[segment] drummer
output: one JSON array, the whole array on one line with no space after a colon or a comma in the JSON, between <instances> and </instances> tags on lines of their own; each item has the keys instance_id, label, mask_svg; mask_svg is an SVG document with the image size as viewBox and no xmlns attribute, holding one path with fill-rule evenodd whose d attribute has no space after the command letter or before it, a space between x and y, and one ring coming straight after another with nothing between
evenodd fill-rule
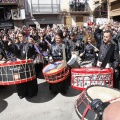
<instances>
[{"instance_id":1,"label":"drummer","mask_svg":"<svg viewBox=\"0 0 120 120\"><path fill-rule=\"evenodd\" d=\"M26 55L27 55L27 59L31 58L35 53L36 55L35 49L33 44L29 43L26 42L26 33L24 32L22 32L18 34L19 40L20 42L16 44L17 43L14 43L8 42L9 48L10 51L15 55L18 60L24 60L26 59ZM25 97L29 97L29 98L37 95L38 90L37 79L35 79L33 80L25 83L17 84L16 86L18 95L20 98L21 99Z\"/></svg>"},{"instance_id":2,"label":"drummer","mask_svg":"<svg viewBox=\"0 0 120 120\"><path fill-rule=\"evenodd\" d=\"M97 57L97 52L99 51L95 44L95 40L93 35L91 34L87 34L84 39L84 52L80 54L80 58L81 57L83 61L91 61L94 67L96 65Z\"/></svg>"},{"instance_id":3,"label":"drummer","mask_svg":"<svg viewBox=\"0 0 120 120\"><path fill-rule=\"evenodd\" d=\"M55 43L51 45L49 53L49 58L52 63L59 60L62 60L63 58L62 43L63 45L64 43L65 45L66 58L67 62L70 58L71 56L71 54L68 44L66 44L63 41L63 34L62 30L58 30L58 31L55 36ZM68 85L68 81L66 80L63 81L55 84L49 84L49 90L53 92L53 93L57 93L60 92L65 94L67 91ZM52 57L52 61L51 59Z\"/></svg>"},{"instance_id":4,"label":"drummer","mask_svg":"<svg viewBox=\"0 0 120 120\"><path fill-rule=\"evenodd\" d=\"M99 28L97 28L94 35L96 39L96 41L100 41L98 43L100 47L99 50L98 57L97 66L101 67L102 69L106 68L110 68L111 67L115 69L116 69L114 72L115 78L114 81L114 86L115 88L119 88L119 77L115 77L118 75L116 75L116 74L117 67L118 69L119 67L119 50L117 44L113 41L112 37L113 35L111 30L107 30L103 32L103 38L100 37L101 33L98 31L100 31Z\"/></svg>"},{"instance_id":5,"label":"drummer","mask_svg":"<svg viewBox=\"0 0 120 120\"><path fill-rule=\"evenodd\" d=\"M77 51L78 51L78 54L82 53L84 50L84 43L78 39L77 40L77 35L73 32L71 32L70 37L69 44L70 42L70 48L72 52Z\"/></svg>"}]
</instances>

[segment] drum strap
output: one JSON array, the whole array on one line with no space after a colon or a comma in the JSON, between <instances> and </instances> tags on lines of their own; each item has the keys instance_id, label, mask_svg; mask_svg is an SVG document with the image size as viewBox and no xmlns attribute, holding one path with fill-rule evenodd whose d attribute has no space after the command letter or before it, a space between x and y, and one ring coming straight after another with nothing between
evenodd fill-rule
<instances>
[{"instance_id":1,"label":"drum strap","mask_svg":"<svg viewBox=\"0 0 120 120\"><path fill-rule=\"evenodd\" d=\"M106 66L115 48L115 46L112 42L109 49L110 50L108 50L106 55L101 65L101 69L104 69Z\"/></svg>"},{"instance_id":2,"label":"drum strap","mask_svg":"<svg viewBox=\"0 0 120 120\"><path fill-rule=\"evenodd\" d=\"M28 44L27 42L25 48L26 54L26 58L27 60L28 48Z\"/></svg>"}]
</instances>

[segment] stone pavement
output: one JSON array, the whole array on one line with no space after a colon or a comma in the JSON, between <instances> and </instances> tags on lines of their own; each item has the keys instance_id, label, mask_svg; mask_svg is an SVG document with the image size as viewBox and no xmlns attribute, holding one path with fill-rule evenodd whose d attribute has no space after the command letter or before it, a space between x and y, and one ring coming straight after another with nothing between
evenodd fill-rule
<instances>
[{"instance_id":1,"label":"stone pavement","mask_svg":"<svg viewBox=\"0 0 120 120\"><path fill-rule=\"evenodd\" d=\"M22 99L19 99L18 95L17 97L16 89L15 85L7 87L0 92L0 120L80 120L80 119L77 115L74 108L75 102L81 92L71 88L70 86L69 89L66 95L62 95L61 93L56 94L58 95L54 95L49 91L48 87L48 83L46 83L44 79L38 79L38 86L39 88L38 95L35 97L27 99L26 98Z\"/></svg>"}]
</instances>

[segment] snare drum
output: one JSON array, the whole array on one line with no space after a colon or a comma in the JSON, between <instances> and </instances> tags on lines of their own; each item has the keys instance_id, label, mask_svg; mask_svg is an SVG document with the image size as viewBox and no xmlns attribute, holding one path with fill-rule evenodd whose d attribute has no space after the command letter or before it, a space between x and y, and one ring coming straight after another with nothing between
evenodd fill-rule
<instances>
[{"instance_id":1,"label":"snare drum","mask_svg":"<svg viewBox=\"0 0 120 120\"><path fill-rule=\"evenodd\" d=\"M88 88L87 89L87 90L82 92L79 97L76 101L75 105L75 109L80 118L80 120L95 120L97 116L97 115L91 108L91 102L95 99L100 99L103 103L108 102L112 103L116 101L120 101L120 91L116 90L117 89L110 88L103 86L92 86Z\"/></svg>"},{"instance_id":2,"label":"snare drum","mask_svg":"<svg viewBox=\"0 0 120 120\"><path fill-rule=\"evenodd\" d=\"M79 65L80 59L76 54L72 54L72 55L71 59L66 63L72 68L79 68L80 64Z\"/></svg>"},{"instance_id":3,"label":"snare drum","mask_svg":"<svg viewBox=\"0 0 120 120\"><path fill-rule=\"evenodd\" d=\"M85 90L88 86L93 85L104 85L110 87L114 86L113 85L113 69L111 68L106 68L102 70L99 68L74 68L72 69L71 70L71 86L74 88L78 90Z\"/></svg>"},{"instance_id":4,"label":"snare drum","mask_svg":"<svg viewBox=\"0 0 120 120\"><path fill-rule=\"evenodd\" d=\"M48 64L48 65L44 67L42 71L45 79L48 83L52 83L53 84L58 83L62 81L66 80L66 79L69 75L69 70L68 66L66 66L58 70L53 71L55 72L49 73L48 71L52 69L54 69L54 65L52 64ZM62 63L62 61L58 61L54 63L55 65L61 63Z\"/></svg>"},{"instance_id":5,"label":"snare drum","mask_svg":"<svg viewBox=\"0 0 120 120\"><path fill-rule=\"evenodd\" d=\"M18 84L30 81L35 79L36 77L35 69L34 65L33 60L18 60L20 61L11 62L0 64L0 85L7 85Z\"/></svg>"},{"instance_id":6,"label":"snare drum","mask_svg":"<svg viewBox=\"0 0 120 120\"><path fill-rule=\"evenodd\" d=\"M93 67L92 62L93 61L82 61L80 65L81 68L84 68Z\"/></svg>"}]
</instances>

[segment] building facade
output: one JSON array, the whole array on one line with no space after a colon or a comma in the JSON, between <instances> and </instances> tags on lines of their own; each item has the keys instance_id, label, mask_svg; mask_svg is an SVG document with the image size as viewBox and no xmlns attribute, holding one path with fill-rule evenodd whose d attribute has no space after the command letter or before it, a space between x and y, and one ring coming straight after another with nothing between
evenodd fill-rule
<instances>
[{"instance_id":1,"label":"building facade","mask_svg":"<svg viewBox=\"0 0 120 120\"><path fill-rule=\"evenodd\" d=\"M33 26L37 28L44 27L46 27L48 25L52 27L56 26L60 25L58 26L64 25L68 26L70 25L74 26L79 25L87 25L87 22L92 22L93 20L92 12L94 9L93 4L93 0L89 0L87 3L87 0L79 0L79 2L76 0L71 0L73 1L67 0L45 0L47 1L39 0L25 0L25 5L26 17L26 21L25 23L27 27L29 26Z\"/></svg>"},{"instance_id":2,"label":"building facade","mask_svg":"<svg viewBox=\"0 0 120 120\"><path fill-rule=\"evenodd\" d=\"M108 16L108 5L107 0L94 0L94 8L95 6L93 14L95 18L107 18Z\"/></svg>"},{"instance_id":3,"label":"building facade","mask_svg":"<svg viewBox=\"0 0 120 120\"><path fill-rule=\"evenodd\" d=\"M93 0L0 0L0 29L9 28L16 28L21 27L24 25L28 26L26 27L32 26L39 29L41 27L45 27L48 25L51 27L64 25L66 26L73 25L71 26L87 25L88 22L93 22L93 9L94 11L93 2L94 4Z\"/></svg>"},{"instance_id":4,"label":"building facade","mask_svg":"<svg viewBox=\"0 0 120 120\"><path fill-rule=\"evenodd\" d=\"M109 0L109 15L110 19L113 19L115 21L119 21L120 23L120 1L118 0Z\"/></svg>"},{"instance_id":5,"label":"building facade","mask_svg":"<svg viewBox=\"0 0 120 120\"><path fill-rule=\"evenodd\" d=\"M24 0L0 0L0 29L10 29L8 28L14 29L15 26L18 26L19 21L22 25L25 19L25 13L24 4Z\"/></svg>"}]
</instances>

